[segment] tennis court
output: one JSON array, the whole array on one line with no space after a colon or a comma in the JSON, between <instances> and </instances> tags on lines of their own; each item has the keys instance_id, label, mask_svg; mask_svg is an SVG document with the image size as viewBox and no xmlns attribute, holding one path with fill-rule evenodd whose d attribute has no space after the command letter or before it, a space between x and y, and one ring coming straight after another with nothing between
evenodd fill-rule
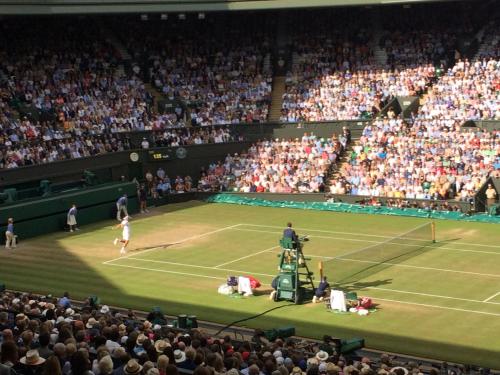
<instances>
[{"instance_id":1,"label":"tennis court","mask_svg":"<svg viewBox=\"0 0 500 375\"><path fill-rule=\"evenodd\" d=\"M158 304L171 315L183 313L196 314L199 319L226 323L259 314L278 306L282 308L246 322L248 327L271 328L293 324L301 336L320 337L326 333L342 337L364 336L368 346L384 350L472 363L495 367L494 358L500 345L500 339L490 333L500 326L500 246L494 243L499 238L496 225L445 221L436 221L436 243L432 242L429 221L421 219L350 214L192 202L155 209L150 215L136 216L131 220L132 236L130 252L122 258L111 242L117 233L110 230L113 220L85 227L77 234L58 233L25 242L16 254L9 256L0 253L0 272L9 288L57 293L69 290L76 299L96 293L107 304L147 310ZM287 221L292 221L299 235L308 235L310 240L304 247L305 256L310 258L309 267L318 275L318 262L323 261L325 273L345 290L355 291L361 296L370 296L378 306L378 311L366 317L328 312L323 304L290 305L287 301L276 303L269 300L270 284L277 271L280 238ZM232 298L217 294L217 287L231 275L253 275L263 283L257 296L246 298Z\"/></svg>"},{"instance_id":2,"label":"tennis court","mask_svg":"<svg viewBox=\"0 0 500 375\"><path fill-rule=\"evenodd\" d=\"M491 256L500 256L500 249L490 245L446 242L432 243L429 222L397 237L313 229L298 227L297 231L311 238L304 249L305 255L310 258L309 265L318 274L318 262L323 261L325 273L339 288L357 291L385 300L418 306L424 302L431 307L442 309L462 309L471 313L500 314L500 273L497 268L498 264L491 261ZM133 251L128 255L105 261L106 265L127 268L140 268L153 271L224 281L228 275L250 274L259 278L267 287L276 275L277 257L280 251L277 241L282 232L282 227L259 224L239 223L185 239L168 249L160 247L145 250ZM474 285L470 290L458 286L468 282ZM220 243L231 243L235 245L220 248ZM418 279L418 283L411 281Z\"/></svg>"}]
</instances>

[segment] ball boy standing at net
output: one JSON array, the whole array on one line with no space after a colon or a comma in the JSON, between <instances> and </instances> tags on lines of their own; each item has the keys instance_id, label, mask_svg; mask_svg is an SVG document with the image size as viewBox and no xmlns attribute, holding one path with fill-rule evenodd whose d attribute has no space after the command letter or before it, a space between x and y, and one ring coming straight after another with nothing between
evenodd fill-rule
<instances>
[{"instance_id":1,"label":"ball boy standing at net","mask_svg":"<svg viewBox=\"0 0 500 375\"><path fill-rule=\"evenodd\" d=\"M122 239L116 238L115 239L113 243L116 247L119 241L122 245L120 252L122 255L126 253L126 248L129 242L130 236L129 216L125 216L121 222L121 223L117 225L113 228L119 229L117 228L122 228Z\"/></svg>"}]
</instances>

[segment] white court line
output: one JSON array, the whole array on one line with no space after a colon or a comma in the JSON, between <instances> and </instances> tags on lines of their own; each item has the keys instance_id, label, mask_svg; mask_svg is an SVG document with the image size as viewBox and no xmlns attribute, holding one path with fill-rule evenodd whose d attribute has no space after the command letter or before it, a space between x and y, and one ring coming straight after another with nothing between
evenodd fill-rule
<instances>
[{"instance_id":1,"label":"white court line","mask_svg":"<svg viewBox=\"0 0 500 375\"><path fill-rule=\"evenodd\" d=\"M500 313L487 312L474 310L465 309L436 305L419 303L402 301L390 299L378 298L374 298L375 301L384 301L397 303L410 305L427 307L439 309L450 310L471 313L480 314L494 316L500 316Z\"/></svg>"},{"instance_id":2,"label":"white court line","mask_svg":"<svg viewBox=\"0 0 500 375\"><path fill-rule=\"evenodd\" d=\"M482 302L487 303L489 303L500 304L500 303L490 302L488 302L492 299L493 299L499 295L500 295L500 292L497 293L489 297L482 301Z\"/></svg>"},{"instance_id":3,"label":"white court line","mask_svg":"<svg viewBox=\"0 0 500 375\"><path fill-rule=\"evenodd\" d=\"M181 275L186 276L190 276L197 277L214 279L221 280L227 280L226 278L211 276L196 274L182 272L166 270L162 269L158 269L142 267L126 265L119 264L113 263L108 263L105 265L110 266L121 267L135 269L150 271L166 273Z\"/></svg>"},{"instance_id":4,"label":"white court line","mask_svg":"<svg viewBox=\"0 0 500 375\"><path fill-rule=\"evenodd\" d=\"M378 290L394 292L405 294L416 295L428 297L433 297L437 298L457 300L461 301L479 303L485 303L489 304L500 305L500 302L490 302L488 301L500 294L499 292L483 301L479 300L470 299L454 297L432 294L399 290L386 288L374 287L361 288L361 289ZM147 259L130 257L129 259L142 261L147 262L180 266L198 268L212 270L217 270L231 272L236 272L244 274L249 273L256 275L262 276L275 277L275 275L261 273L251 272L241 270L216 268L209 266L204 266L173 262L166 261L152 260Z\"/></svg>"},{"instance_id":5,"label":"white court line","mask_svg":"<svg viewBox=\"0 0 500 375\"><path fill-rule=\"evenodd\" d=\"M188 241L217 233L223 231L235 228L241 225L242 224L236 224L234 225L225 227L215 230L197 235L191 236L183 239L177 242L170 244L172 245L176 245L181 244ZM132 252L127 255L119 257L103 262L103 264L108 264L117 260L122 259L123 259L141 254L147 253L153 251L163 248L165 246L160 246L156 247L141 251L137 252Z\"/></svg>"},{"instance_id":6,"label":"white court line","mask_svg":"<svg viewBox=\"0 0 500 375\"><path fill-rule=\"evenodd\" d=\"M313 232L319 232L337 234L342 234L358 236L384 238L388 239L393 238L398 236L398 233L393 236L387 236L379 235L365 234L358 232L348 232L334 231L322 230L307 228L301 228L297 227L294 229ZM453 242L453 244L461 245L474 246L487 247L500 249L500 245L496 245L476 244L464 242ZM283 227L281 226L264 225L244 223L240 223L239 226L250 226L270 228L276 228L283 229Z\"/></svg>"},{"instance_id":7,"label":"white court line","mask_svg":"<svg viewBox=\"0 0 500 375\"><path fill-rule=\"evenodd\" d=\"M424 245L424 246L412 244L406 244L394 242L390 242L367 240L360 239L341 237L336 237L316 235L309 235L310 238L316 238L331 239L348 241L353 242L359 242L379 244L397 244L403 246L410 247L427 248L431 248L454 251L461 252L468 252L485 254L496 255L500 255L500 252L478 250L466 249L459 249L443 246L439 246L435 244L431 245ZM232 228L233 230L254 232L267 233L277 234L281 234L283 232L273 231L269 231L253 229L236 228ZM429 240L425 242L430 242Z\"/></svg>"},{"instance_id":8,"label":"white court line","mask_svg":"<svg viewBox=\"0 0 500 375\"><path fill-rule=\"evenodd\" d=\"M390 299L374 297L374 301L385 301L404 304L428 307L449 310L496 316L500 316L500 313L495 313L473 310L449 307L437 305L419 303L395 300L394 299ZM158 272L174 274L193 277L197 277L221 280L226 280L225 278L182 272L160 269L143 267L124 265L113 263L115 264L106 264L112 266ZM468 302L493 304L498 305L499 303L489 302L474 300L464 299L452 297L420 293L373 287L361 288L364 289L371 289L396 292L402 293L435 297L446 299L462 300ZM191 265L189 266L200 268L205 268L205 266L199 266ZM160 262L163 263L172 263L170 262ZM161 261L153 261L157 263ZM275 276L273 275L266 275L267 276Z\"/></svg>"},{"instance_id":9,"label":"white court line","mask_svg":"<svg viewBox=\"0 0 500 375\"><path fill-rule=\"evenodd\" d=\"M218 268L228 264L234 263L241 260L246 259L251 257L262 253L267 252L276 248L279 248L279 246L275 246L268 248L261 251L244 256L237 259L220 264L214 267L215 268L217 269Z\"/></svg>"},{"instance_id":10,"label":"white court line","mask_svg":"<svg viewBox=\"0 0 500 375\"><path fill-rule=\"evenodd\" d=\"M401 264L385 262L379 262L363 260L359 260L346 258L341 258L342 255L336 257L326 256L311 254L307 254L306 257L317 258L321 258L327 260L331 260L335 259L341 261L348 261L365 263L376 264L383 264L395 266L420 269L431 270L446 272L465 274L469 274L473 275L500 278L500 275L496 274L490 274L480 273L469 271L465 271L446 269L430 267L418 266ZM271 252L271 250L267 250Z\"/></svg>"},{"instance_id":11,"label":"white court line","mask_svg":"<svg viewBox=\"0 0 500 375\"><path fill-rule=\"evenodd\" d=\"M488 302L488 299L483 301L479 300L470 299L454 297L440 295L424 293L416 292L405 291L393 289L376 287L365 287L367 288L362 288L360 289L378 290L387 291L405 294L416 295L428 297L432 297L446 299L456 300L469 302L480 303L485 303L489 304L500 305L500 303L494 302ZM500 292L495 295L495 296L499 294L500 294Z\"/></svg>"},{"instance_id":12,"label":"white court line","mask_svg":"<svg viewBox=\"0 0 500 375\"><path fill-rule=\"evenodd\" d=\"M359 260L346 258L341 258L339 257L335 260L344 261L348 261L373 264L388 265L397 267L401 267L419 269L438 271L445 272L464 274L489 277L500 278L500 274L491 274L466 271L455 270L438 268L430 267L418 266L402 264L393 263L385 262L379 262L363 260Z\"/></svg>"},{"instance_id":13,"label":"white court line","mask_svg":"<svg viewBox=\"0 0 500 375\"><path fill-rule=\"evenodd\" d=\"M145 259L141 258L129 257L128 259L138 260L140 261L156 263L162 264L175 265L180 266L197 268L222 271L235 272L250 274L249 273L256 275L263 276L275 277L277 275L274 275L262 273L251 272L240 270L221 268L216 268L212 266L206 266L196 265L181 263L165 261Z\"/></svg>"}]
</instances>

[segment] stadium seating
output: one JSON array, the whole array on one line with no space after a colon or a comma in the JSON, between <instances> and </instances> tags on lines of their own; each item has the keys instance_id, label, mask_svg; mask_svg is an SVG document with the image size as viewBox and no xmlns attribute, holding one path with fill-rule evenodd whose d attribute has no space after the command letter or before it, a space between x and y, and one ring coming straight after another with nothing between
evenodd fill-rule
<instances>
[{"instance_id":1,"label":"stadium seating","mask_svg":"<svg viewBox=\"0 0 500 375\"><path fill-rule=\"evenodd\" d=\"M102 305L95 295L82 302L71 300L68 294L60 298L2 291L0 295L0 332L2 336L0 370L11 368L18 374L66 374L103 375L117 373L151 375L156 374L186 374L199 373L200 368L227 375L268 373L301 375L308 374L388 374L403 375L409 373L424 373L438 375L437 363L422 363L422 359L414 360L410 357L402 357L366 351L354 352L349 346L359 349L358 340L341 340L325 335L322 342L299 340L279 334L281 330L264 331L256 330L251 338L237 339L214 337L197 328L188 330L174 327L158 306L145 317L131 310L117 309ZM464 366L446 365L448 370L457 371ZM9 314L13 314L16 319L9 320ZM277 337L270 337L270 333L277 333Z\"/></svg>"},{"instance_id":2,"label":"stadium seating","mask_svg":"<svg viewBox=\"0 0 500 375\"><path fill-rule=\"evenodd\" d=\"M209 166L207 173L202 174L197 188L201 191L271 192L276 193L295 193L318 192L324 191L325 179L331 165L335 163L339 156L347 145L348 137L343 134L339 136L334 135L329 139L319 139L315 136L306 134L300 139L290 140L280 139L257 142L244 154L228 155L224 161Z\"/></svg>"}]
</instances>

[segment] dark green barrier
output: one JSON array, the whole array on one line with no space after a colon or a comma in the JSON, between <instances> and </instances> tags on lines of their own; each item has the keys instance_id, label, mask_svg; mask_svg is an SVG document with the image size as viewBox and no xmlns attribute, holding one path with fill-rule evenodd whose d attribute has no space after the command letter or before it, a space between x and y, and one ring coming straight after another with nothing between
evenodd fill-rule
<instances>
[{"instance_id":1,"label":"dark green barrier","mask_svg":"<svg viewBox=\"0 0 500 375\"><path fill-rule=\"evenodd\" d=\"M113 218L116 212L116 200L125 193L129 196L128 208L130 213L138 212L138 201L136 195L136 184L128 182L102 186L95 188L88 188L73 192L39 200L16 204L0 208L0 217L2 217L2 235L5 230L7 217L14 217L15 232L21 240L27 238L62 230L66 227L67 212L73 203L77 205L78 211L77 220L80 226L102 220Z\"/></svg>"}]
</instances>

